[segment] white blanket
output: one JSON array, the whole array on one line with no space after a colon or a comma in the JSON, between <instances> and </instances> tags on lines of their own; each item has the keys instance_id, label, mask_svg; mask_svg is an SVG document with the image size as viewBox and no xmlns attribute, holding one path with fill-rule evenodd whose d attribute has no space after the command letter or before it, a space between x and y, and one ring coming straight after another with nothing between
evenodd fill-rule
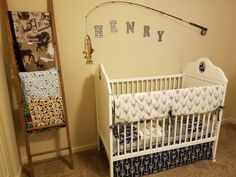
<instances>
[{"instance_id":1,"label":"white blanket","mask_svg":"<svg viewBox=\"0 0 236 177\"><path fill-rule=\"evenodd\" d=\"M213 85L209 86L186 88L172 90L158 91L141 93L131 94L123 94L114 96L113 99L115 103L115 122L132 122L139 121L145 119L152 119L154 118L168 116L168 113L171 109L173 115L185 115L190 114L203 113L215 110L217 107L222 105L224 93L224 85Z\"/></svg>"}]
</instances>

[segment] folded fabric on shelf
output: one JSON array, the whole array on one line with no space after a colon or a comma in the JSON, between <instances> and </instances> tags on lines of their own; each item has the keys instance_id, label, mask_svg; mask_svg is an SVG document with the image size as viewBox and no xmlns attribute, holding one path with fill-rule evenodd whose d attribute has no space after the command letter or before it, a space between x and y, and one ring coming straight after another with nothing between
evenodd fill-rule
<instances>
[{"instance_id":1,"label":"folded fabric on shelf","mask_svg":"<svg viewBox=\"0 0 236 177\"><path fill-rule=\"evenodd\" d=\"M51 98L55 98L60 96L60 86L58 73L55 69L51 69L51 70L44 71L28 72L20 72L19 75L22 82L22 87L25 101L27 101L30 99L40 99Z\"/></svg>"},{"instance_id":2,"label":"folded fabric on shelf","mask_svg":"<svg viewBox=\"0 0 236 177\"><path fill-rule=\"evenodd\" d=\"M30 113L33 125L34 128L38 127L51 126L64 123L63 114L63 108L62 97L55 97L57 98L53 98L39 99L41 100L35 99L30 99L28 102Z\"/></svg>"}]
</instances>

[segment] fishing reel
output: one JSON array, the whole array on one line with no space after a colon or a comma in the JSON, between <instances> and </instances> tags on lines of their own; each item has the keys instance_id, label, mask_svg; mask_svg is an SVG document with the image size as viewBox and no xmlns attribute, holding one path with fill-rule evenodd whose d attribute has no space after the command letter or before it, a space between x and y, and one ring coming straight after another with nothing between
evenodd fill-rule
<instances>
[{"instance_id":1,"label":"fishing reel","mask_svg":"<svg viewBox=\"0 0 236 177\"><path fill-rule=\"evenodd\" d=\"M204 36L208 33L207 32L208 29L204 27L194 23L190 22L188 22L189 24L198 28L201 29L201 32L200 32L202 36Z\"/></svg>"},{"instance_id":2,"label":"fishing reel","mask_svg":"<svg viewBox=\"0 0 236 177\"><path fill-rule=\"evenodd\" d=\"M205 36L207 34L207 30L209 29L205 28L202 28L201 33L202 36Z\"/></svg>"}]
</instances>

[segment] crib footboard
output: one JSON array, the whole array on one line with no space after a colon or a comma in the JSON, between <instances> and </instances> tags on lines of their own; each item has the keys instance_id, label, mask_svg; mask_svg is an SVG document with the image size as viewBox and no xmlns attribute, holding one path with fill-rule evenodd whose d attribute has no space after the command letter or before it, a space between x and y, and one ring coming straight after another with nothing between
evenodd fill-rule
<instances>
[{"instance_id":1,"label":"crib footboard","mask_svg":"<svg viewBox=\"0 0 236 177\"><path fill-rule=\"evenodd\" d=\"M95 76L96 98L96 105L97 123L98 143L99 145L99 139L101 138L104 147L106 151L108 157L110 157L110 153L112 153L112 148L110 139L111 137L111 131L110 126L112 125L111 114L111 104L110 106L111 100L111 91L108 77L105 72L103 65L99 65L99 67L96 71Z\"/></svg>"}]
</instances>

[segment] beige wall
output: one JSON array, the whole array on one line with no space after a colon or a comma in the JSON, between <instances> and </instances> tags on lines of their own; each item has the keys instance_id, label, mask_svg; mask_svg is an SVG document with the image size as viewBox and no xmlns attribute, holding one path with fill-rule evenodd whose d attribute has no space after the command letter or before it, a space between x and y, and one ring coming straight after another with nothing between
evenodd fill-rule
<instances>
[{"instance_id":1,"label":"beige wall","mask_svg":"<svg viewBox=\"0 0 236 177\"><path fill-rule=\"evenodd\" d=\"M178 73L188 63L200 57L207 57L211 59L213 63L222 68L229 80L229 85L226 98L226 109L224 117L235 117L236 113L233 106L236 101L236 94L234 93L236 76L236 52L235 48L236 44L236 20L236 1L232 0L190 0L181 0L177 1L167 0L149 1L141 0L132 1L144 4L148 6L162 10L209 28L208 34L204 37L200 35L199 30L174 20L146 10L134 7L122 5L109 5L99 8L88 17L88 33L91 37L93 46L95 52L93 55L94 65L86 65L82 53L84 46L84 38L86 33L85 20L85 15L94 7L98 4L106 1L96 0L91 1L79 0L54 0L56 22L65 88L69 119L72 144L74 148L84 148L94 146L96 141L95 96L93 74L98 64L103 63L110 77L113 78L139 76L146 76L158 74ZM46 1L38 0L8 0L10 10L46 10ZM47 134L42 134L42 137L33 143L33 150L38 152L41 148L40 143L46 148L55 147L58 143L63 145L66 141L62 137L59 142L52 139L53 135ZM104 37L95 39L93 25L101 23L104 27ZM135 21L135 30L134 34L126 34L126 21ZM109 20L117 20L118 33L110 33ZM151 38L142 38L144 25L150 25L151 29ZM158 30L164 30L163 42L158 42L157 33Z\"/></svg>"}]
</instances>

